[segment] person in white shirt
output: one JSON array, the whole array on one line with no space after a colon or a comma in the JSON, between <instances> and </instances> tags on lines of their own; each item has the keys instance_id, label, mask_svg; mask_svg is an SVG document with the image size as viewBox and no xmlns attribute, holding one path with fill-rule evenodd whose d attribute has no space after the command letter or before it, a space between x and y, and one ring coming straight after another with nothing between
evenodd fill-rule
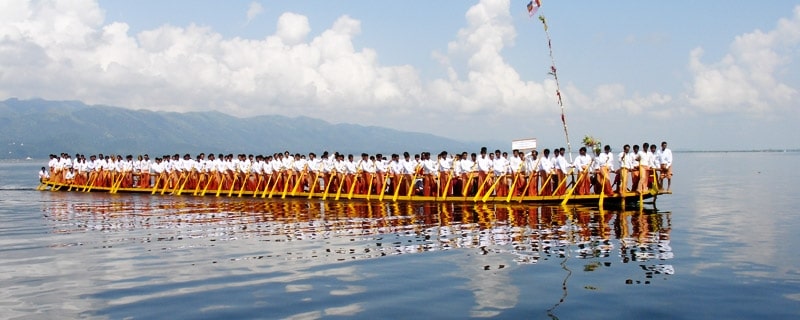
<instances>
[{"instance_id":1,"label":"person in white shirt","mask_svg":"<svg viewBox=\"0 0 800 320\"><path fill-rule=\"evenodd\" d=\"M618 157L619 161L619 169L615 172L617 173L615 177L614 184L616 187L616 192L620 193L630 191L628 183L630 181L630 175L634 168L634 162L635 156L630 149L630 145L626 144L623 147L623 151L619 153Z\"/></svg>"},{"instance_id":2,"label":"person in white shirt","mask_svg":"<svg viewBox=\"0 0 800 320\"><path fill-rule=\"evenodd\" d=\"M49 171L47 167L41 167L41 169L38 174L40 182L40 183L44 183L48 181L50 177Z\"/></svg>"},{"instance_id":3,"label":"person in white shirt","mask_svg":"<svg viewBox=\"0 0 800 320\"><path fill-rule=\"evenodd\" d=\"M661 149L657 153L657 158L659 159L660 169L660 178L661 182L658 184L663 185L663 180L667 178L667 190L671 191L672 165L673 158L671 150L667 148L667 141L662 141L661 145Z\"/></svg>"},{"instance_id":4,"label":"person in white shirt","mask_svg":"<svg viewBox=\"0 0 800 320\"><path fill-rule=\"evenodd\" d=\"M596 194L604 193L607 197L613 194L610 172L614 172L613 161L613 154L609 145L605 145L602 153L599 154L595 160L597 164L597 182L595 190Z\"/></svg>"},{"instance_id":5,"label":"person in white shirt","mask_svg":"<svg viewBox=\"0 0 800 320\"><path fill-rule=\"evenodd\" d=\"M578 173L577 185L573 187L576 191L574 192L579 195L585 195L590 194L590 190L591 184L589 175L592 171L591 167L593 164L592 158L587 154L587 148L582 146L579 150L579 154L574 160L572 165Z\"/></svg>"}]
</instances>

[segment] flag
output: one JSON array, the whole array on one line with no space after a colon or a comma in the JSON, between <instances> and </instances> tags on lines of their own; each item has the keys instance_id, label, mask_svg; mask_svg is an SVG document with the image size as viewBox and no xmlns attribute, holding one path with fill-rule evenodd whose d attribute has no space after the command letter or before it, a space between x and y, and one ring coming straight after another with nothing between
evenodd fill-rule
<instances>
[{"instance_id":1,"label":"flag","mask_svg":"<svg viewBox=\"0 0 800 320\"><path fill-rule=\"evenodd\" d=\"M531 17L535 15L538 9L541 5L541 1L539 0L532 0L534 1L530 1L527 5L527 9Z\"/></svg>"}]
</instances>

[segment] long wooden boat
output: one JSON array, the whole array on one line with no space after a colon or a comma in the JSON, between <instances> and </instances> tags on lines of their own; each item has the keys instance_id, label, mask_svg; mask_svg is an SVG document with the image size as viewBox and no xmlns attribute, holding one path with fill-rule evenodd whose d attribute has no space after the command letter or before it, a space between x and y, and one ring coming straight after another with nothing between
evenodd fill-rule
<instances>
[{"instance_id":1,"label":"long wooden boat","mask_svg":"<svg viewBox=\"0 0 800 320\"><path fill-rule=\"evenodd\" d=\"M379 194L354 194L329 192L285 191L279 191L271 192L267 190L250 191L246 190L219 190L203 192L199 190L185 190L170 188L120 188L77 185L47 181L40 184L37 190L46 191L123 193L144 194L163 196L195 196L218 197L241 197L278 199L293 198L303 198L330 201L359 200L368 201L405 202L409 201L420 202L468 202L501 203L550 204L577 204L622 207L634 205L644 206L646 200L653 204L659 195L671 194L671 191L651 189L648 193L627 192L617 193L607 196L597 194L579 195L568 192L564 195L540 196L500 196L492 195L479 197L475 196L434 196Z\"/></svg>"}]
</instances>

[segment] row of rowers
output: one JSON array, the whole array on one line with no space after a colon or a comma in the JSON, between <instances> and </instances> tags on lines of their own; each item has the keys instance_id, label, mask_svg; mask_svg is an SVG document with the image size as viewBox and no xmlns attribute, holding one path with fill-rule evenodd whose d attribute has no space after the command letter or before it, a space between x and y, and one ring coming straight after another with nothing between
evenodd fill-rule
<instances>
[{"instance_id":1,"label":"row of rowers","mask_svg":"<svg viewBox=\"0 0 800 320\"><path fill-rule=\"evenodd\" d=\"M381 154L371 155L364 153L356 160L352 154L346 156L338 153L331 155L326 151L318 158L315 153L291 155L288 151L268 156L239 154L235 157L231 155L198 154L194 159L189 154L158 157L153 161L146 155L134 157L91 155L87 160L84 155L77 154L74 160L67 154L51 155L49 163L51 173L63 172L71 168L79 172L103 171L110 172L143 172L159 174L165 172L223 172L228 171L245 173L266 174L285 171L333 172L351 174L361 172L399 174L431 174L437 172L451 172L457 175L474 172L492 172L496 175L534 172L567 173L572 169L598 169L604 166L612 172L615 168L635 169L641 165L651 168L672 168L672 155L664 142L658 151L655 146L644 143L642 151L635 144L632 151L627 144L615 160L610 147L606 145L602 152L597 151L593 157L586 153L586 148L581 148L579 155L571 164L565 159L565 148L550 150L545 148L540 156L536 149L527 154L514 150L511 156L499 150L489 154L484 146L479 154L473 153L469 155L465 152L453 155L442 151L435 160L426 152L412 156L407 151L401 156L394 153L389 160Z\"/></svg>"}]
</instances>

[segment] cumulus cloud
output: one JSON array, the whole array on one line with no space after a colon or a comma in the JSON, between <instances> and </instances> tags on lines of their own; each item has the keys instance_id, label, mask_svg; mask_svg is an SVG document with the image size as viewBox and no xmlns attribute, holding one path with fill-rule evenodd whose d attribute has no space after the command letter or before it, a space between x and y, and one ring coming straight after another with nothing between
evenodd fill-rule
<instances>
[{"instance_id":1,"label":"cumulus cloud","mask_svg":"<svg viewBox=\"0 0 800 320\"><path fill-rule=\"evenodd\" d=\"M701 61L705 51L701 48L696 48L690 53L689 65L694 77L689 97L691 104L703 111L712 113L731 112L744 112L761 115L775 109L787 108L798 98L798 90L785 83L782 79L792 73L790 68L797 53L797 47L800 42L800 6L796 6L790 19L781 19L775 28L766 32L758 30L736 37L730 47L730 52L717 62L706 64Z\"/></svg>"},{"instance_id":2,"label":"cumulus cloud","mask_svg":"<svg viewBox=\"0 0 800 320\"><path fill-rule=\"evenodd\" d=\"M249 5L246 15L246 19L247 23L251 22L254 18L263 13L263 7L260 3L256 2L251 2Z\"/></svg>"}]
</instances>

